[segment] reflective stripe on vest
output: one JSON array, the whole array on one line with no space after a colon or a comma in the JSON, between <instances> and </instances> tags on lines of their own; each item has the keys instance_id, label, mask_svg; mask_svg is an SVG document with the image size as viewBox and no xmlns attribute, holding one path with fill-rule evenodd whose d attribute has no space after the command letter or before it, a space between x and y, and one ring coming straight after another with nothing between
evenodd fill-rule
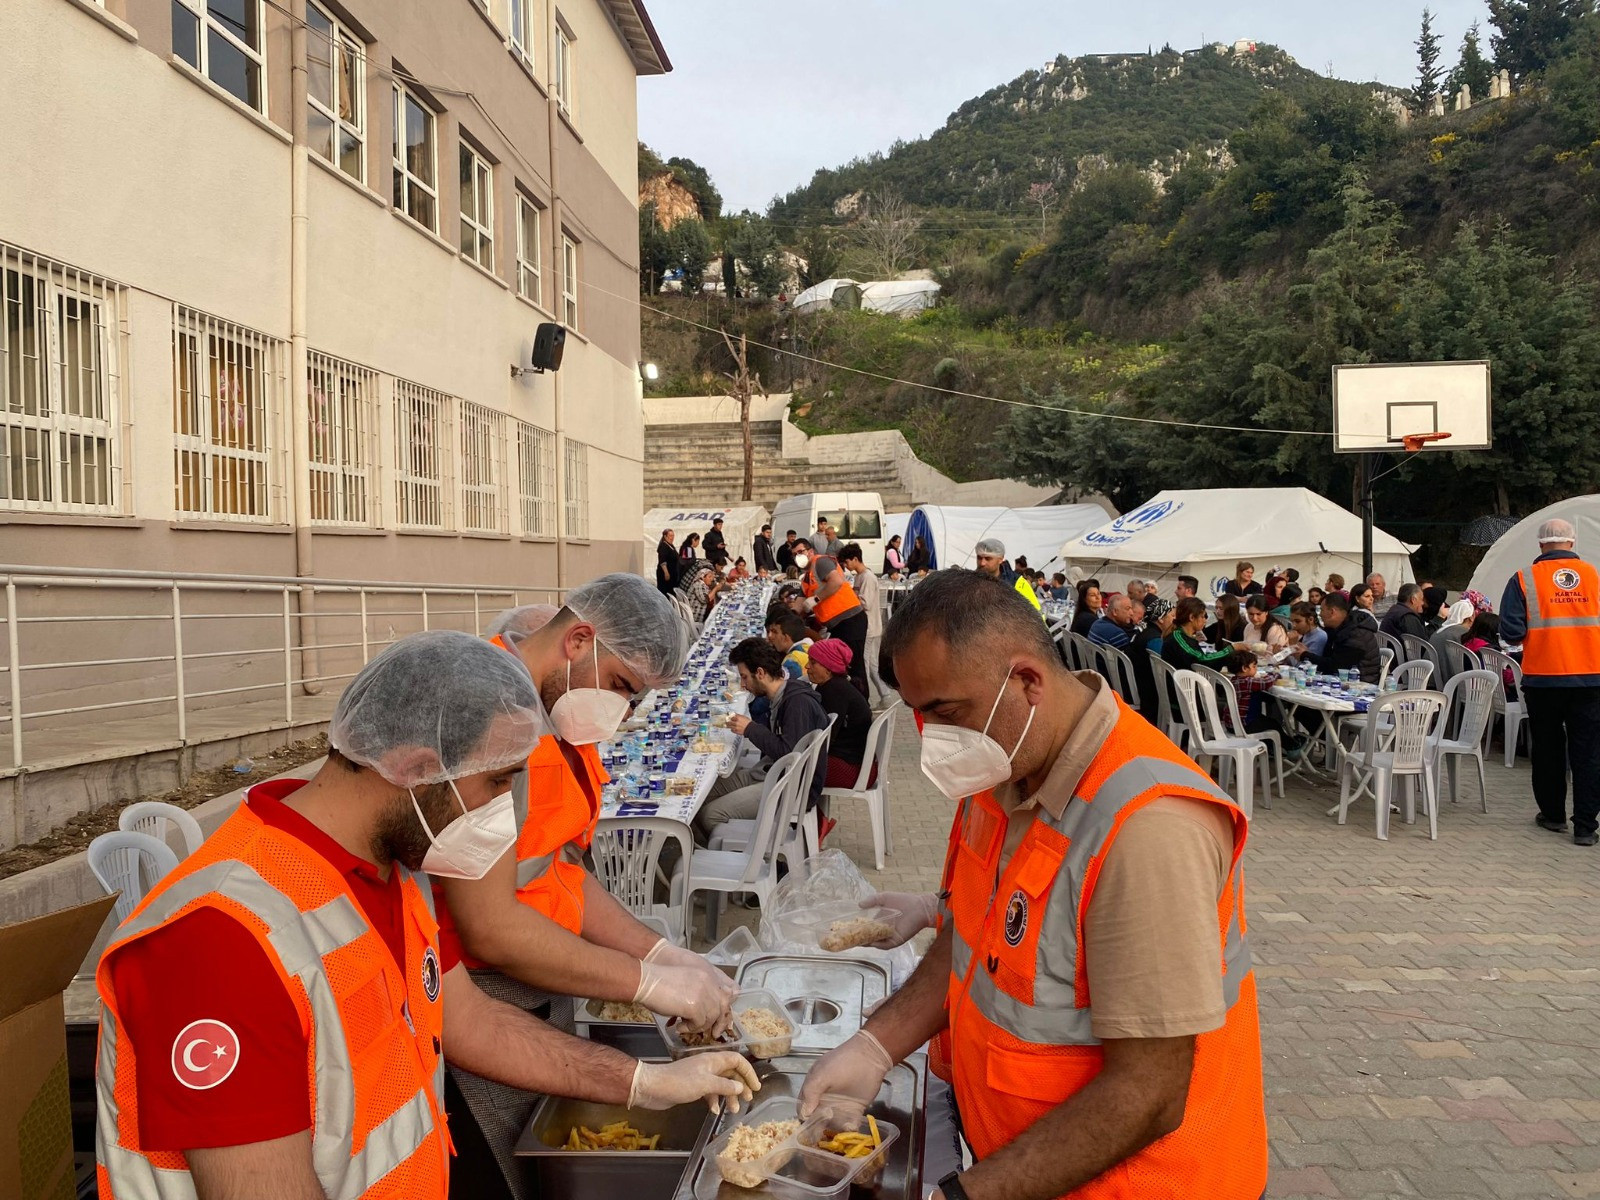
<instances>
[{"instance_id":1,"label":"reflective stripe on vest","mask_svg":"<svg viewBox=\"0 0 1600 1200\"><path fill-rule=\"evenodd\" d=\"M1525 675L1547 677L1600 675L1600 573L1590 564L1574 557L1537 562L1518 574L1526 600L1526 633L1523 644L1522 668Z\"/></svg>"},{"instance_id":2,"label":"reflective stripe on vest","mask_svg":"<svg viewBox=\"0 0 1600 1200\"><path fill-rule=\"evenodd\" d=\"M316 1110L311 1150L314 1170L329 1200L358 1200L436 1135L433 1103L443 1104L444 1068L441 1056L432 1074L433 1099L423 1087L368 1133L359 1153L354 1151L356 1116L355 1068L349 1053L340 1012L322 960L374 930L348 895L342 894L306 913L247 863L229 858L202 867L155 895L123 924L106 954L133 938L157 928L203 898L215 895L242 907L269 929L267 939L286 973L301 983L312 1015ZM111 1005L103 1010L97 1070L97 1160L116 1200L191 1200L196 1193L188 1170L156 1167L145 1154L122 1146L116 1089L119 1034ZM426 898L430 890L407 873L404 877ZM441 1168L439 1200L443 1200L445 1177Z\"/></svg>"}]
</instances>

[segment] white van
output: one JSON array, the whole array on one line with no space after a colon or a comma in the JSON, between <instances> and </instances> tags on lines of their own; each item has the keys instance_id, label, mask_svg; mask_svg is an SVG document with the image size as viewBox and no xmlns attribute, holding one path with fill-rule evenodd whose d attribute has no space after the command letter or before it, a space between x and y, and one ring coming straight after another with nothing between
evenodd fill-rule
<instances>
[{"instance_id":1,"label":"white van","mask_svg":"<svg viewBox=\"0 0 1600 1200\"><path fill-rule=\"evenodd\" d=\"M781 545L787 530L792 529L801 537L812 539L819 518L835 526L841 544L860 543L865 567L875 572L881 572L886 536L884 531L885 517L881 496L874 492L845 493L838 492L799 495L779 502L771 516L775 545Z\"/></svg>"}]
</instances>

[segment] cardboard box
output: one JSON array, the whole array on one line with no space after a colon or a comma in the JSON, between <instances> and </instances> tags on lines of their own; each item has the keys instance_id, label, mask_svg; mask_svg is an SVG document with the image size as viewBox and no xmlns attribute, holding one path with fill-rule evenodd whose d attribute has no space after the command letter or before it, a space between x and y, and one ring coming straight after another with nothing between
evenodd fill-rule
<instances>
[{"instance_id":1,"label":"cardboard box","mask_svg":"<svg viewBox=\"0 0 1600 1200\"><path fill-rule=\"evenodd\" d=\"M116 901L107 897L0 929L0 1054L7 1082L0 1089L0 1197L22 1200L73 1200L75 1193L63 992L72 981Z\"/></svg>"}]
</instances>

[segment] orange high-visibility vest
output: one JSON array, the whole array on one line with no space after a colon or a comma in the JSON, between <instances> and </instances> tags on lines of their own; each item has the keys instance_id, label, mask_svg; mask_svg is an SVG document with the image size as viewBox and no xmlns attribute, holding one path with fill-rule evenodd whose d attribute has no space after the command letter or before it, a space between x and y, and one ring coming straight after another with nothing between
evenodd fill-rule
<instances>
[{"instance_id":1,"label":"orange high-visibility vest","mask_svg":"<svg viewBox=\"0 0 1600 1200\"><path fill-rule=\"evenodd\" d=\"M292 999L308 1042L306 1070L312 1093L314 1169L326 1194L371 1200L446 1200L450 1146L444 1110L442 983L430 889L398 863L405 903L405 963L400 966L336 868L299 840L264 823L246 804L149 894L122 925L97 966L97 986L103 1003L98 1056L97 1174L100 1200L193 1200L195 1189L184 1154L141 1148L135 1063L139 1054L168 1055L169 1046L135 1046L122 1035L110 964L121 948L202 907L223 911L255 935Z\"/></svg>"},{"instance_id":2,"label":"orange high-visibility vest","mask_svg":"<svg viewBox=\"0 0 1600 1200\"><path fill-rule=\"evenodd\" d=\"M978 1158L988 1157L1087 1085L1100 1071L1104 1056L1091 1028L1092 1000L1080 944L1101 864L1128 817L1157 798L1182 797L1223 805L1234 819L1234 861L1217 907L1218 960L1228 1012L1223 1028L1198 1035L1184 1121L1178 1128L1071 1194L1072 1200L1179 1200L1259 1200L1267 1183L1268 1162L1256 989L1246 942L1242 870L1247 821L1235 803L1170 742L1118 699L1118 720L1058 821L1041 808L996 884L996 870L1006 836L1007 815L990 791L964 800L945 873L943 925L952 925L952 969L947 995L948 1028L942 1048L950 1057L961 1124Z\"/></svg>"},{"instance_id":3,"label":"orange high-visibility vest","mask_svg":"<svg viewBox=\"0 0 1600 1200\"><path fill-rule=\"evenodd\" d=\"M1593 565L1573 557L1537 562L1518 574L1526 597L1526 633L1523 644L1522 667L1525 676L1600 676L1600 574Z\"/></svg>"},{"instance_id":4,"label":"orange high-visibility vest","mask_svg":"<svg viewBox=\"0 0 1600 1200\"><path fill-rule=\"evenodd\" d=\"M852 610L864 611L847 574L840 588L829 597L818 602L813 611L813 617L820 626L827 627L832 622L842 617L852 615ZM812 591L809 595L814 594L818 587L814 585ZM828 561L835 561L835 569L842 571L835 560ZM815 576L815 566L811 574Z\"/></svg>"}]
</instances>

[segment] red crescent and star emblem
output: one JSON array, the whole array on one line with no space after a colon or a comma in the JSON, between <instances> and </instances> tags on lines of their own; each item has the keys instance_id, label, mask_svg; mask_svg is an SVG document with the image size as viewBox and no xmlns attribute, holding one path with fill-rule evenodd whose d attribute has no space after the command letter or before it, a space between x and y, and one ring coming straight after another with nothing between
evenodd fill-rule
<instances>
[{"instance_id":1,"label":"red crescent and star emblem","mask_svg":"<svg viewBox=\"0 0 1600 1200\"><path fill-rule=\"evenodd\" d=\"M180 1031L172 1044L171 1059L173 1073L180 1083L193 1090L207 1090L224 1082L233 1072L237 1065L240 1047L237 1035L227 1024L213 1019L202 1019L191 1022Z\"/></svg>"}]
</instances>

